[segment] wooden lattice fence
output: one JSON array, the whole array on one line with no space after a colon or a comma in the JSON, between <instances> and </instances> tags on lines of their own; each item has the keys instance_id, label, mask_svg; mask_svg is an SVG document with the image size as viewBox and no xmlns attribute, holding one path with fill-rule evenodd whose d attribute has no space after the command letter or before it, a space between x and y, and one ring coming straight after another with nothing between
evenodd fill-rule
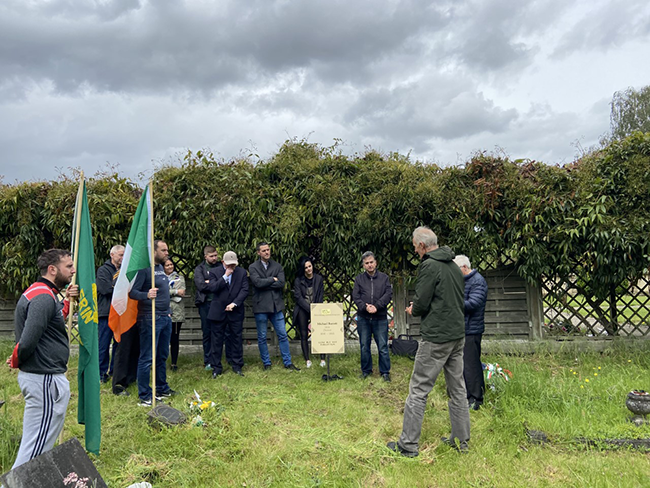
<instances>
[{"instance_id":1,"label":"wooden lattice fence","mask_svg":"<svg viewBox=\"0 0 650 488\"><path fill-rule=\"evenodd\" d=\"M584 283L583 278L578 274L573 274L567 277L545 277L541 283L544 307L544 333L546 337L561 336L605 337L612 336L650 336L650 277L647 273L639 278L635 278L610 289L608 296L604 299L596 297Z\"/></svg>"}]
</instances>

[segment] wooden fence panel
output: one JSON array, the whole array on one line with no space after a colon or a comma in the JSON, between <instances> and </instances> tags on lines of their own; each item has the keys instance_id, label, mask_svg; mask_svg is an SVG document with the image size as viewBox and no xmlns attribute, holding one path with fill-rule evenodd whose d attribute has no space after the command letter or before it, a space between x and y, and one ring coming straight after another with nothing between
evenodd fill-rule
<instances>
[{"instance_id":1,"label":"wooden fence panel","mask_svg":"<svg viewBox=\"0 0 650 488\"><path fill-rule=\"evenodd\" d=\"M517 275L513 266L509 266L486 271L482 273L488 284L488 293L485 317L485 330L484 337L522 339L532 338L531 329L532 324L530 309L530 298L527 292L527 283ZM420 318L407 316L408 334L420 339ZM403 307L407 306L414 296L414 290L411 286L405 294L406 298Z\"/></svg>"}]
</instances>

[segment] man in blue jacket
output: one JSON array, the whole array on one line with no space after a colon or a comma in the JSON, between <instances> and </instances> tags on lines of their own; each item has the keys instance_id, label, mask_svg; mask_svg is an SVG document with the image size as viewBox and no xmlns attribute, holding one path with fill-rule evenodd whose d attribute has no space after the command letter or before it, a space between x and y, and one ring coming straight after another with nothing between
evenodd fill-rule
<instances>
[{"instance_id":1,"label":"man in blue jacket","mask_svg":"<svg viewBox=\"0 0 650 488\"><path fill-rule=\"evenodd\" d=\"M224 253L222 265L212 269L208 289L213 295L208 316L211 333L211 349L209 360L212 367L212 377L216 378L223 373L221 360L224 343L224 338L228 343L225 348L231 352L231 365L234 372L240 376L244 376L242 369L244 364L242 336L245 313L244 302L248 295L249 285L246 271L238 266L238 259L236 253L232 251Z\"/></svg>"},{"instance_id":2,"label":"man in blue jacket","mask_svg":"<svg viewBox=\"0 0 650 488\"><path fill-rule=\"evenodd\" d=\"M388 347L388 330L387 309L392 297L392 288L388 276L384 273L377 271L377 263L374 255L370 250L362 254L362 262L365 272L359 275L355 279L352 295L352 299L357 307L357 329L360 341L361 357L361 375L363 379L372 374L371 340L373 335L377 346L379 355L378 365L380 373L384 381L390 382L390 359Z\"/></svg>"},{"instance_id":3,"label":"man in blue jacket","mask_svg":"<svg viewBox=\"0 0 650 488\"><path fill-rule=\"evenodd\" d=\"M466 386L469 409L478 410L482 404L485 386L481 358L481 342L485 327L484 317L488 290L487 282L477 270L472 270L469 258L464 255L458 255L454 260L463 273L465 282L464 297L465 337L464 356L464 378Z\"/></svg>"},{"instance_id":4,"label":"man in blue jacket","mask_svg":"<svg viewBox=\"0 0 650 488\"><path fill-rule=\"evenodd\" d=\"M138 361L137 381L138 385L139 406L152 406L152 389L150 385L152 360L152 318L155 313L156 354L155 391L156 397L169 397L177 393L169 387L166 377L166 361L168 356L171 336L170 297L168 277L164 271L163 264L168 258L168 247L166 243L159 240L154 240L154 284L151 283L151 268L145 268L138 271L129 295L131 299L138 300L138 323L140 338L140 353ZM152 306L155 298L155 310Z\"/></svg>"}]
</instances>

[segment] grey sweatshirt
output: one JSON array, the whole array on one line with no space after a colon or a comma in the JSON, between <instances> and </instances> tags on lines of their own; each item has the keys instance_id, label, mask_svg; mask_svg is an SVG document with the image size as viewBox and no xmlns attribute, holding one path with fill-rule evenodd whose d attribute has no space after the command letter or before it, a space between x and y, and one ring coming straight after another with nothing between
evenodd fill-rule
<instances>
[{"instance_id":1,"label":"grey sweatshirt","mask_svg":"<svg viewBox=\"0 0 650 488\"><path fill-rule=\"evenodd\" d=\"M23 293L18 302L15 311L15 339L19 343L18 354L19 369L25 372L39 374L58 374L66 372L69 355L69 345L65 322L62 312L63 303L55 299L48 293L34 295L30 301ZM37 283L42 283L48 286L56 296L58 292L53 284L44 278L40 278Z\"/></svg>"}]
</instances>

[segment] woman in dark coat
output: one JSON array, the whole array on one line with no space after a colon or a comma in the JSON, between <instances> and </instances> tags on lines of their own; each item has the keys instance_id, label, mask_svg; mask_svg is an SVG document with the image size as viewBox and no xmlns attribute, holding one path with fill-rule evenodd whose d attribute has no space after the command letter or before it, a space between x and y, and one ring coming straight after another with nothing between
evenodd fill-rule
<instances>
[{"instance_id":1,"label":"woman in dark coat","mask_svg":"<svg viewBox=\"0 0 650 488\"><path fill-rule=\"evenodd\" d=\"M311 303L322 303L324 293L323 278L314 272L313 264L311 259L307 257L300 258L297 270L298 275L294 283L294 295L296 304L293 316L293 323L297 326L300 336L302 352L306 362L306 367L310 368L312 364L310 360L308 339L309 335L309 326L311 319L311 311L310 307ZM321 360L321 367L325 362Z\"/></svg>"}]
</instances>

